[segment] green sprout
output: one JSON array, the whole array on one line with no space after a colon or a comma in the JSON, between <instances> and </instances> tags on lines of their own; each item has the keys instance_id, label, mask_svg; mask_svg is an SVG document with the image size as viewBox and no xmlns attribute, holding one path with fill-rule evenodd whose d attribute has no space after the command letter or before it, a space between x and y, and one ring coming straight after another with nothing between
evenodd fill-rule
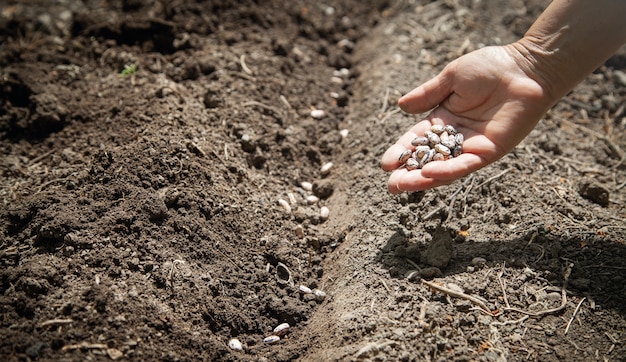
<instances>
[{"instance_id":1,"label":"green sprout","mask_svg":"<svg viewBox=\"0 0 626 362\"><path fill-rule=\"evenodd\" d=\"M123 70L120 73L122 77L127 77L137 72L138 66L137 64L128 64L126 65L125 65Z\"/></svg>"}]
</instances>

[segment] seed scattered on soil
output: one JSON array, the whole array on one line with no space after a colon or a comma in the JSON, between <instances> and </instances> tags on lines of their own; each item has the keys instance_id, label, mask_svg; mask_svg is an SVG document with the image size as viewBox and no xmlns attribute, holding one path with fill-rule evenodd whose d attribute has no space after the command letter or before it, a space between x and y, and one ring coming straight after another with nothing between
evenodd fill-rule
<instances>
[{"instance_id":1,"label":"seed scattered on soil","mask_svg":"<svg viewBox=\"0 0 626 362\"><path fill-rule=\"evenodd\" d=\"M274 328L273 333L277 336L281 336L285 334L289 331L290 327L291 326L287 323L283 323Z\"/></svg>"},{"instance_id":2,"label":"seed scattered on soil","mask_svg":"<svg viewBox=\"0 0 626 362\"><path fill-rule=\"evenodd\" d=\"M330 212L328 208L328 207L323 206L320 210L320 216L322 220L327 220L329 216Z\"/></svg>"},{"instance_id":3,"label":"seed scattered on soil","mask_svg":"<svg viewBox=\"0 0 626 362\"><path fill-rule=\"evenodd\" d=\"M232 338L228 343L229 348L236 351L242 351L243 349L242 343L237 339L236 338Z\"/></svg>"},{"instance_id":4,"label":"seed scattered on soil","mask_svg":"<svg viewBox=\"0 0 626 362\"><path fill-rule=\"evenodd\" d=\"M323 118L326 114L324 110L315 109L310 112L311 117L316 118L314 119L319 119Z\"/></svg>"},{"instance_id":5,"label":"seed scattered on soil","mask_svg":"<svg viewBox=\"0 0 626 362\"><path fill-rule=\"evenodd\" d=\"M313 184L309 182L306 181L302 181L300 185L301 185L302 189L304 189L306 191L312 191L313 187Z\"/></svg>"},{"instance_id":6,"label":"seed scattered on soil","mask_svg":"<svg viewBox=\"0 0 626 362\"><path fill-rule=\"evenodd\" d=\"M263 340L264 343L271 344L275 343L279 341L280 341L280 337L275 335L270 335L272 336L265 337Z\"/></svg>"},{"instance_id":7,"label":"seed scattered on soil","mask_svg":"<svg viewBox=\"0 0 626 362\"><path fill-rule=\"evenodd\" d=\"M329 174L331 169L332 169L333 165L333 163L331 162L327 162L321 167L320 172L322 176L325 176Z\"/></svg>"},{"instance_id":8,"label":"seed scattered on soil","mask_svg":"<svg viewBox=\"0 0 626 362\"><path fill-rule=\"evenodd\" d=\"M281 207L286 211L284 212L291 213L291 210L292 212L290 204L287 201L283 199L279 199L278 202Z\"/></svg>"}]
</instances>

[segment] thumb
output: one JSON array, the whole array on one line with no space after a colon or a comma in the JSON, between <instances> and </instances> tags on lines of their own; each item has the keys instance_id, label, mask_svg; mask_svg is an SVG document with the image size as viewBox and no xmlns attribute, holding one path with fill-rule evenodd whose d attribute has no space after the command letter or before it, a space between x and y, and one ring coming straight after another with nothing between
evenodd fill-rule
<instances>
[{"instance_id":1,"label":"thumb","mask_svg":"<svg viewBox=\"0 0 626 362\"><path fill-rule=\"evenodd\" d=\"M452 92L452 77L448 71L449 67L447 67L435 77L401 97L398 102L399 107L404 111L408 113L422 113L434 108L443 102Z\"/></svg>"}]
</instances>

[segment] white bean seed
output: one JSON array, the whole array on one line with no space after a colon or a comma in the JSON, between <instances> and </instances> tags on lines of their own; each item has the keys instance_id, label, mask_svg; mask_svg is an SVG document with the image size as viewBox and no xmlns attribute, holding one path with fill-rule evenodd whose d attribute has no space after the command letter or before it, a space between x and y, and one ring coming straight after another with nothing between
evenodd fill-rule
<instances>
[{"instance_id":1,"label":"white bean seed","mask_svg":"<svg viewBox=\"0 0 626 362\"><path fill-rule=\"evenodd\" d=\"M282 206L286 213L291 213L291 207L287 201L283 199L279 199L278 202L280 206Z\"/></svg>"},{"instance_id":2,"label":"white bean seed","mask_svg":"<svg viewBox=\"0 0 626 362\"><path fill-rule=\"evenodd\" d=\"M322 220L324 220L328 219L330 212L328 208L328 207L323 206L320 210L320 216Z\"/></svg>"},{"instance_id":3,"label":"white bean seed","mask_svg":"<svg viewBox=\"0 0 626 362\"><path fill-rule=\"evenodd\" d=\"M312 191L312 187L313 187L312 183L306 181L302 181L300 185L301 185L302 189L303 189L307 191Z\"/></svg>"},{"instance_id":4,"label":"white bean seed","mask_svg":"<svg viewBox=\"0 0 626 362\"><path fill-rule=\"evenodd\" d=\"M333 167L333 163L331 162L327 162L321 167L320 172L322 176L325 176L329 174L332 167Z\"/></svg>"},{"instance_id":5,"label":"white bean seed","mask_svg":"<svg viewBox=\"0 0 626 362\"><path fill-rule=\"evenodd\" d=\"M325 111L323 110L315 109L310 112L311 117L318 119L320 119L324 117L325 115Z\"/></svg>"},{"instance_id":6,"label":"white bean seed","mask_svg":"<svg viewBox=\"0 0 626 362\"><path fill-rule=\"evenodd\" d=\"M308 204L317 204L315 203L319 202L319 197L312 195L310 195L306 197L306 200Z\"/></svg>"},{"instance_id":7,"label":"white bean seed","mask_svg":"<svg viewBox=\"0 0 626 362\"><path fill-rule=\"evenodd\" d=\"M270 344L275 343L279 341L280 341L280 337L275 335L270 335L272 336L265 337L263 340L264 343L266 343Z\"/></svg>"},{"instance_id":8,"label":"white bean seed","mask_svg":"<svg viewBox=\"0 0 626 362\"><path fill-rule=\"evenodd\" d=\"M242 351L243 349L242 343L237 339L236 338L232 338L228 343L229 348L236 351Z\"/></svg>"}]
</instances>

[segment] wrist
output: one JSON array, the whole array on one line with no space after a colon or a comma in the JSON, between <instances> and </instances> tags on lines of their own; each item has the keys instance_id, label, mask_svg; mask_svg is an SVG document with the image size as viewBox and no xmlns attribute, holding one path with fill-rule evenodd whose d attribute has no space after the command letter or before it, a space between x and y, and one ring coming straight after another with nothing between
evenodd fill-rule
<instances>
[{"instance_id":1,"label":"wrist","mask_svg":"<svg viewBox=\"0 0 626 362\"><path fill-rule=\"evenodd\" d=\"M563 62L566 58L559 44L563 35L566 30L564 29L551 37L550 35L549 39L530 36L526 36L513 43L504 46L506 50L526 76L536 82L543 90L545 99L551 106L566 94L578 83L578 79L574 80L563 76L564 75Z\"/></svg>"}]
</instances>

